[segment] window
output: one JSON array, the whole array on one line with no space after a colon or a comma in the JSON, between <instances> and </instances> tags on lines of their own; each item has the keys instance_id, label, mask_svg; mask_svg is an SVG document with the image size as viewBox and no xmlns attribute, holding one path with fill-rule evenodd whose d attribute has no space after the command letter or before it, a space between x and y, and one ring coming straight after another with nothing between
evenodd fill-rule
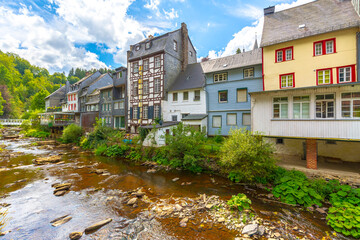
<instances>
[{"instance_id":1,"label":"window","mask_svg":"<svg viewBox=\"0 0 360 240\"><path fill-rule=\"evenodd\" d=\"M182 114L182 118L184 118L188 116L190 114L185 113L187 114Z\"/></svg>"},{"instance_id":2,"label":"window","mask_svg":"<svg viewBox=\"0 0 360 240\"><path fill-rule=\"evenodd\" d=\"M177 115L172 115L172 121L175 122L177 121Z\"/></svg>"},{"instance_id":3,"label":"window","mask_svg":"<svg viewBox=\"0 0 360 240\"><path fill-rule=\"evenodd\" d=\"M293 60L293 47L286 47L288 48L279 49L275 51L275 62L281 62L286 61Z\"/></svg>"},{"instance_id":4,"label":"window","mask_svg":"<svg viewBox=\"0 0 360 240\"><path fill-rule=\"evenodd\" d=\"M341 96L341 109L342 117L347 118L360 118L360 92L352 92L348 93L342 93Z\"/></svg>"},{"instance_id":5,"label":"window","mask_svg":"<svg viewBox=\"0 0 360 240\"><path fill-rule=\"evenodd\" d=\"M254 77L254 68L247 68L245 69L244 70L244 78Z\"/></svg>"},{"instance_id":6,"label":"window","mask_svg":"<svg viewBox=\"0 0 360 240\"><path fill-rule=\"evenodd\" d=\"M161 64L160 63L160 56L156 56L155 59L155 68L160 68Z\"/></svg>"},{"instance_id":7,"label":"window","mask_svg":"<svg viewBox=\"0 0 360 240\"><path fill-rule=\"evenodd\" d=\"M189 92L185 91L187 92L183 92L183 101L188 101L189 96Z\"/></svg>"},{"instance_id":8,"label":"window","mask_svg":"<svg viewBox=\"0 0 360 240\"><path fill-rule=\"evenodd\" d=\"M160 113L160 105L154 105L154 118L161 118Z\"/></svg>"},{"instance_id":9,"label":"window","mask_svg":"<svg viewBox=\"0 0 360 240\"><path fill-rule=\"evenodd\" d=\"M273 99L273 118L279 119L287 119L288 117L288 98L286 97L278 97Z\"/></svg>"},{"instance_id":10,"label":"window","mask_svg":"<svg viewBox=\"0 0 360 240\"><path fill-rule=\"evenodd\" d=\"M227 92L228 94L227 90L223 91L219 91L218 93L218 96L219 100L218 98L219 103L226 103L228 100L228 96Z\"/></svg>"},{"instance_id":11,"label":"window","mask_svg":"<svg viewBox=\"0 0 360 240\"><path fill-rule=\"evenodd\" d=\"M332 69L320 69L322 70L317 70L317 85L330 84L332 84L333 80L332 82Z\"/></svg>"},{"instance_id":12,"label":"window","mask_svg":"<svg viewBox=\"0 0 360 240\"><path fill-rule=\"evenodd\" d=\"M115 102L114 105L114 109L119 109L119 105L120 103L119 102Z\"/></svg>"},{"instance_id":13,"label":"window","mask_svg":"<svg viewBox=\"0 0 360 240\"><path fill-rule=\"evenodd\" d=\"M144 81L143 84L143 94L145 95L149 94L149 85L148 81Z\"/></svg>"},{"instance_id":14,"label":"window","mask_svg":"<svg viewBox=\"0 0 360 240\"><path fill-rule=\"evenodd\" d=\"M277 138L276 140L276 144L284 144L284 139L282 138Z\"/></svg>"},{"instance_id":15,"label":"window","mask_svg":"<svg viewBox=\"0 0 360 240\"><path fill-rule=\"evenodd\" d=\"M339 83L354 82L355 80L355 65L351 65L353 66L339 67L337 68L338 82Z\"/></svg>"},{"instance_id":16,"label":"window","mask_svg":"<svg viewBox=\"0 0 360 240\"><path fill-rule=\"evenodd\" d=\"M138 83L136 82L134 82L133 87L133 95L136 96L138 95Z\"/></svg>"},{"instance_id":17,"label":"window","mask_svg":"<svg viewBox=\"0 0 360 240\"><path fill-rule=\"evenodd\" d=\"M295 87L294 80L294 73L290 73L292 74L286 74L280 75L280 88L288 88Z\"/></svg>"},{"instance_id":18,"label":"window","mask_svg":"<svg viewBox=\"0 0 360 240\"><path fill-rule=\"evenodd\" d=\"M125 98L125 87L121 87L121 95L120 93L121 97L121 98Z\"/></svg>"},{"instance_id":19,"label":"window","mask_svg":"<svg viewBox=\"0 0 360 240\"><path fill-rule=\"evenodd\" d=\"M139 44L135 46L135 49L136 51L140 50L141 46L140 44Z\"/></svg>"},{"instance_id":20,"label":"window","mask_svg":"<svg viewBox=\"0 0 360 240\"><path fill-rule=\"evenodd\" d=\"M310 106L310 96L294 96L293 99L293 118L296 119L308 119L310 118L310 114L309 110Z\"/></svg>"},{"instance_id":21,"label":"window","mask_svg":"<svg viewBox=\"0 0 360 240\"><path fill-rule=\"evenodd\" d=\"M119 108L122 109L126 108L125 107L125 102L120 102L119 104Z\"/></svg>"},{"instance_id":22,"label":"window","mask_svg":"<svg viewBox=\"0 0 360 240\"><path fill-rule=\"evenodd\" d=\"M144 105L143 107L143 111L142 115L143 119L148 119L148 106Z\"/></svg>"},{"instance_id":23,"label":"window","mask_svg":"<svg viewBox=\"0 0 360 240\"><path fill-rule=\"evenodd\" d=\"M247 102L247 89L237 89L237 102Z\"/></svg>"},{"instance_id":24,"label":"window","mask_svg":"<svg viewBox=\"0 0 360 240\"><path fill-rule=\"evenodd\" d=\"M229 126L233 126L237 125L237 114L235 113L228 113L227 116L227 125Z\"/></svg>"},{"instance_id":25,"label":"window","mask_svg":"<svg viewBox=\"0 0 360 240\"><path fill-rule=\"evenodd\" d=\"M76 94L74 94L74 102L76 99Z\"/></svg>"},{"instance_id":26,"label":"window","mask_svg":"<svg viewBox=\"0 0 360 240\"><path fill-rule=\"evenodd\" d=\"M242 116L243 120L242 118L242 125L245 126L250 126L251 124L251 114L249 113L243 113Z\"/></svg>"},{"instance_id":27,"label":"window","mask_svg":"<svg viewBox=\"0 0 360 240\"><path fill-rule=\"evenodd\" d=\"M316 95L316 118L334 118L335 114L334 113L335 109L334 108L334 98L335 100L334 94L323 94L321 95Z\"/></svg>"},{"instance_id":28,"label":"window","mask_svg":"<svg viewBox=\"0 0 360 240\"><path fill-rule=\"evenodd\" d=\"M149 41L145 43L145 49L149 49L151 46L151 42Z\"/></svg>"},{"instance_id":29,"label":"window","mask_svg":"<svg viewBox=\"0 0 360 240\"><path fill-rule=\"evenodd\" d=\"M336 42L334 37L333 39L329 39L320 41L314 42L314 56L318 56L326 54L336 53Z\"/></svg>"},{"instance_id":30,"label":"window","mask_svg":"<svg viewBox=\"0 0 360 240\"><path fill-rule=\"evenodd\" d=\"M214 74L214 82L218 82L227 81L227 73L221 73L217 74Z\"/></svg>"},{"instance_id":31,"label":"window","mask_svg":"<svg viewBox=\"0 0 360 240\"><path fill-rule=\"evenodd\" d=\"M200 90L195 90L194 93L194 101L200 101Z\"/></svg>"},{"instance_id":32,"label":"window","mask_svg":"<svg viewBox=\"0 0 360 240\"><path fill-rule=\"evenodd\" d=\"M160 78L155 78L154 81L154 92L156 93L160 93L161 91L161 89Z\"/></svg>"},{"instance_id":33,"label":"window","mask_svg":"<svg viewBox=\"0 0 360 240\"><path fill-rule=\"evenodd\" d=\"M149 69L149 60L147 59L148 60L144 60L143 63L143 71L148 71Z\"/></svg>"},{"instance_id":34,"label":"window","mask_svg":"<svg viewBox=\"0 0 360 240\"><path fill-rule=\"evenodd\" d=\"M213 116L212 119L212 127L215 128L221 128L222 122L222 117L220 116Z\"/></svg>"},{"instance_id":35,"label":"window","mask_svg":"<svg viewBox=\"0 0 360 240\"><path fill-rule=\"evenodd\" d=\"M110 103L108 105L108 110L111 111L112 107Z\"/></svg>"},{"instance_id":36,"label":"window","mask_svg":"<svg viewBox=\"0 0 360 240\"><path fill-rule=\"evenodd\" d=\"M133 71L134 73L138 73L139 69L139 65L138 62L134 62L133 65Z\"/></svg>"},{"instance_id":37,"label":"window","mask_svg":"<svg viewBox=\"0 0 360 240\"><path fill-rule=\"evenodd\" d=\"M174 102L178 101L178 93L173 93L173 100Z\"/></svg>"},{"instance_id":38,"label":"window","mask_svg":"<svg viewBox=\"0 0 360 240\"><path fill-rule=\"evenodd\" d=\"M176 51L177 51L177 41L173 40L173 50Z\"/></svg>"},{"instance_id":39,"label":"window","mask_svg":"<svg viewBox=\"0 0 360 240\"><path fill-rule=\"evenodd\" d=\"M194 56L193 55L192 51L189 51L190 56Z\"/></svg>"},{"instance_id":40,"label":"window","mask_svg":"<svg viewBox=\"0 0 360 240\"><path fill-rule=\"evenodd\" d=\"M133 108L133 119L137 119L138 117L138 108L139 107L135 106Z\"/></svg>"}]
</instances>

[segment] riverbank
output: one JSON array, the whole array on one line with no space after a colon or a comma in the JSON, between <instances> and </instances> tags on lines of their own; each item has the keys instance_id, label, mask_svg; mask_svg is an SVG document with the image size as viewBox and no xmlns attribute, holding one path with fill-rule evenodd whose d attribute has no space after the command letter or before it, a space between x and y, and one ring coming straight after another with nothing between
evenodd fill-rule
<instances>
[{"instance_id":1,"label":"riverbank","mask_svg":"<svg viewBox=\"0 0 360 240\"><path fill-rule=\"evenodd\" d=\"M94 223L112 217L112 222L91 235L84 235L82 239L98 237L116 239L141 237L141 239L153 239L157 237L164 239L219 239L219 235L225 239L246 238L241 232L244 224L241 219L237 222L229 220L237 211L229 211L226 202L233 195L244 193L252 200L253 218L247 219L246 224L254 223L266 227L262 239L274 238L279 239L301 238L308 239L320 239L333 231L323 221L324 215L317 212L311 212L274 201L266 190L253 186L232 183L226 179L210 174L195 174L171 169L158 165L139 166L120 158L112 158L95 156L91 153L82 151L69 145L52 145L45 147L34 146L33 140L3 141L7 148L27 151L25 155L2 159L0 174L2 178L0 195L5 196L0 202L11 204L9 210L10 221L4 230L12 230L2 239L67 239L69 233L82 230ZM34 166L31 161L50 154L61 156L60 164L53 163L48 165ZM73 184L68 192L60 197L54 196L52 185L57 182ZM70 222L55 228L50 225L49 221L69 213L73 216ZM137 199L136 207L128 204L133 194L139 192L139 186L145 194ZM25 182L16 182L25 178ZM338 236L333 239L345 239ZM3 187L14 182L12 186Z\"/></svg>"}]
</instances>

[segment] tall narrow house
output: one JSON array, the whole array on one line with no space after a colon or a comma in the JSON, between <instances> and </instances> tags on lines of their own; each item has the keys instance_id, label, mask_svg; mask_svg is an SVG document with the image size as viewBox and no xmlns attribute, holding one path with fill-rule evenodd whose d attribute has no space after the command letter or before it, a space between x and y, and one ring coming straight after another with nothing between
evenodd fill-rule
<instances>
[{"instance_id":1,"label":"tall narrow house","mask_svg":"<svg viewBox=\"0 0 360 240\"><path fill-rule=\"evenodd\" d=\"M263 51L263 71L264 91L252 93L252 130L262 132L275 143L279 152L284 154L298 156L299 162L301 158L306 159L307 168L317 168L318 159L322 159L334 161L360 161L360 87L358 71L359 51L359 34L360 18L350 0L318 0L307 4L277 12L271 7L264 10L264 25L261 44Z\"/></svg>"},{"instance_id":2,"label":"tall narrow house","mask_svg":"<svg viewBox=\"0 0 360 240\"><path fill-rule=\"evenodd\" d=\"M180 29L155 37L150 37L134 45L131 45L127 54L128 66L127 86L128 96L128 127L131 132L137 132L139 126L151 125L156 119L160 121L163 117L163 112L167 111L164 107L164 100L167 99L167 94L170 87L174 82L177 76L181 71L185 71L187 64L196 63L196 52L189 37L186 24L182 23Z\"/></svg>"}]
</instances>

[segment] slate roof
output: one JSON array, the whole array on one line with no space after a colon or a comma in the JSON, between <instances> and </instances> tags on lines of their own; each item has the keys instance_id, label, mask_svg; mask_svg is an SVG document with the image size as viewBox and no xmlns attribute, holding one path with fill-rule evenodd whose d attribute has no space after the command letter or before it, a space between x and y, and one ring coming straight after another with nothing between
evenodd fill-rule
<instances>
[{"instance_id":1,"label":"slate roof","mask_svg":"<svg viewBox=\"0 0 360 240\"><path fill-rule=\"evenodd\" d=\"M202 88L205 84L205 77L200 63L196 63L192 64L188 64L184 72L180 72L176 78L175 82L174 83L169 89L169 91L176 91L188 89Z\"/></svg>"},{"instance_id":2,"label":"slate roof","mask_svg":"<svg viewBox=\"0 0 360 240\"><path fill-rule=\"evenodd\" d=\"M65 85L61 87L46 97L44 98L47 99L50 97L54 96L58 94L61 95L61 94L65 94L65 88L66 87Z\"/></svg>"},{"instance_id":3,"label":"slate roof","mask_svg":"<svg viewBox=\"0 0 360 240\"><path fill-rule=\"evenodd\" d=\"M183 120L181 121L186 121L197 120L201 120L207 117L207 114L190 114L185 117L181 119Z\"/></svg>"},{"instance_id":4,"label":"slate roof","mask_svg":"<svg viewBox=\"0 0 360 240\"><path fill-rule=\"evenodd\" d=\"M208 73L222 71L237 68L243 67L260 64L262 63L262 49L258 48L251 51L244 52L225 57L215 59L206 61L201 63L203 70L204 73Z\"/></svg>"},{"instance_id":5,"label":"slate roof","mask_svg":"<svg viewBox=\"0 0 360 240\"><path fill-rule=\"evenodd\" d=\"M318 0L313 2L296 7L266 15L264 17L264 24L261 43L261 47L263 47L306 37L321 34L338 30L360 26L360 18L356 12L350 0ZM305 24L305 27L300 28L299 26Z\"/></svg>"},{"instance_id":6,"label":"slate roof","mask_svg":"<svg viewBox=\"0 0 360 240\"><path fill-rule=\"evenodd\" d=\"M108 89L113 87L113 84L112 84L99 88L99 90L103 90Z\"/></svg>"},{"instance_id":7,"label":"slate roof","mask_svg":"<svg viewBox=\"0 0 360 240\"><path fill-rule=\"evenodd\" d=\"M138 43L133 45L133 49L134 50L130 51L129 61L148 55L151 55L165 50L167 43L168 38L171 34L181 30L181 28L176 30L150 39L146 39ZM151 46L149 49L145 49L145 44L149 41L151 42ZM140 50L136 50L136 46L140 46Z\"/></svg>"}]
</instances>

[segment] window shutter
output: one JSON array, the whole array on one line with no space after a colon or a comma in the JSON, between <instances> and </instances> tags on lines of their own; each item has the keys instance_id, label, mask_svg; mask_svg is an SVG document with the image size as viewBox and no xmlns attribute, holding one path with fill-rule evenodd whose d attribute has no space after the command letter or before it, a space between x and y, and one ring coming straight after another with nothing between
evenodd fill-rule
<instances>
[{"instance_id":1,"label":"window shutter","mask_svg":"<svg viewBox=\"0 0 360 240\"><path fill-rule=\"evenodd\" d=\"M154 106L149 106L148 111L148 119L153 119L154 117Z\"/></svg>"},{"instance_id":2,"label":"window shutter","mask_svg":"<svg viewBox=\"0 0 360 240\"><path fill-rule=\"evenodd\" d=\"M137 119L140 119L140 107L138 107L137 114Z\"/></svg>"},{"instance_id":3,"label":"window shutter","mask_svg":"<svg viewBox=\"0 0 360 240\"><path fill-rule=\"evenodd\" d=\"M134 108L130 107L130 119L133 119L133 109Z\"/></svg>"}]
</instances>

